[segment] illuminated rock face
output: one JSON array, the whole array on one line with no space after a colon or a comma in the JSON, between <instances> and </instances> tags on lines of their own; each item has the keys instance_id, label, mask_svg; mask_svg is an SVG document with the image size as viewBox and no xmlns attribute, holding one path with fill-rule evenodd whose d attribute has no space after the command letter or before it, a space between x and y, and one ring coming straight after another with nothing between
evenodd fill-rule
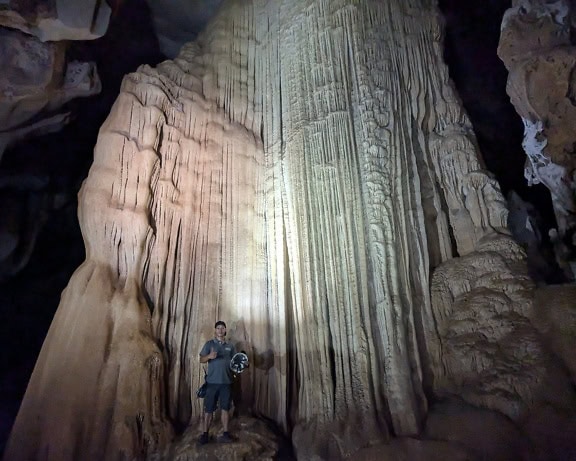
<instances>
[{"instance_id":1,"label":"illuminated rock face","mask_svg":"<svg viewBox=\"0 0 576 461\"><path fill-rule=\"evenodd\" d=\"M509 284L523 295L508 296L506 307L524 325L517 335L539 351L537 335L525 319L533 289L522 273L524 256L505 232L507 213L497 184L481 168L471 127L449 83L442 57L439 24L433 2L419 0L390 2L320 1L255 2L229 2L198 42L185 46L178 58L153 68L145 66L125 78L120 95L100 133L94 163L80 194L80 217L88 258L71 279L35 369L8 447L7 459L116 459L149 453L166 445L171 435L169 420L185 424L202 414L194 393L204 376L197 357L217 318L227 321L229 337L250 355L253 366L241 376L241 408L276 422L287 434L293 429L295 449L304 460L330 447L329 459L354 453L361 447L385 441L389 435L417 435L428 412L424 389L438 395L457 393L471 367L458 361L447 322L457 313L455 296L509 295ZM542 381L520 378L526 391L512 397L517 409L534 396ZM503 391L497 406L477 396L486 390L475 388L464 399L503 411L511 406ZM517 386L514 367L506 362L499 385ZM495 277L501 267L484 254L498 252L502 265L509 264L506 279ZM342 434L340 445L330 444L334 432ZM483 276L473 286L468 280L477 272ZM528 360L519 366L527 374Z\"/></svg>"}]
</instances>

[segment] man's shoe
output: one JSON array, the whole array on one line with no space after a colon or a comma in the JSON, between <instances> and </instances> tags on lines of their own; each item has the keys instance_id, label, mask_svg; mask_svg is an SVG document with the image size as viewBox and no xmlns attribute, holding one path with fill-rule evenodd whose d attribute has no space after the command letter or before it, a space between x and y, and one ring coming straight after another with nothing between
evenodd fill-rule
<instances>
[{"instance_id":1,"label":"man's shoe","mask_svg":"<svg viewBox=\"0 0 576 461\"><path fill-rule=\"evenodd\" d=\"M231 443L233 442L233 438L231 436L229 432L224 432L223 434L218 437L217 441L220 443Z\"/></svg>"},{"instance_id":2,"label":"man's shoe","mask_svg":"<svg viewBox=\"0 0 576 461\"><path fill-rule=\"evenodd\" d=\"M199 438L198 441L200 445L203 445L208 443L209 441L209 436L208 432L203 432Z\"/></svg>"}]
</instances>

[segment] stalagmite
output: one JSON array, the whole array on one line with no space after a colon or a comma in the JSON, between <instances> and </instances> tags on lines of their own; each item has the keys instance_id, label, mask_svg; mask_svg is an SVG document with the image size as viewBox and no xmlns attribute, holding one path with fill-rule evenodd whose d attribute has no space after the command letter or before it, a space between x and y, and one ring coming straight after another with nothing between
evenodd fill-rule
<instances>
[{"instance_id":1,"label":"stalagmite","mask_svg":"<svg viewBox=\"0 0 576 461\"><path fill-rule=\"evenodd\" d=\"M513 249L500 255L514 291L523 291L506 309L527 316L530 286L522 272L523 256L506 232L507 212L497 184L483 168L469 122L453 92L442 60L440 24L434 2L425 0L381 1L309 0L273 2L229 0L197 42L186 45L177 58L153 68L146 66L125 77L121 92L99 136L94 163L80 193L80 218L88 257L70 281L31 380L8 447L6 459L121 459L150 454L165 447L172 434L171 422L186 426L201 414L201 405L192 395L203 377L197 354L210 335L215 318L227 320L230 338L251 355L253 366L241 376L242 409L275 422L292 439L300 459L337 459L395 436L419 435L427 412L427 396L453 392L462 377L446 338L445 318L454 314L453 297L472 288L466 277L460 286L450 275L461 266L477 265L488 274L475 287L497 285L482 259L489 241ZM532 380L519 379L518 405L535 394ZM472 394L471 403L486 404Z\"/></svg>"}]
</instances>

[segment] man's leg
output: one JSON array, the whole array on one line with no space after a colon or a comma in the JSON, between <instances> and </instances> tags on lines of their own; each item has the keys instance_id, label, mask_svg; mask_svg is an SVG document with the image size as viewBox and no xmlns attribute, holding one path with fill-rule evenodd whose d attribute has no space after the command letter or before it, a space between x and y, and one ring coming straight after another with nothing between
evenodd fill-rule
<instances>
[{"instance_id":1,"label":"man's leg","mask_svg":"<svg viewBox=\"0 0 576 461\"><path fill-rule=\"evenodd\" d=\"M224 432L228 432L229 415L229 411L227 410L223 410L221 411L221 415L223 430Z\"/></svg>"},{"instance_id":2,"label":"man's leg","mask_svg":"<svg viewBox=\"0 0 576 461\"><path fill-rule=\"evenodd\" d=\"M198 440L201 445L203 445L209 442L209 430L212 420L213 413L209 412L205 409L202 427L203 427L203 431Z\"/></svg>"},{"instance_id":3,"label":"man's leg","mask_svg":"<svg viewBox=\"0 0 576 461\"><path fill-rule=\"evenodd\" d=\"M204 414L203 428L203 432L209 432L209 429L212 421L213 415L213 413L208 413L206 410Z\"/></svg>"},{"instance_id":4,"label":"man's leg","mask_svg":"<svg viewBox=\"0 0 576 461\"><path fill-rule=\"evenodd\" d=\"M219 437L218 441L228 443L233 441L233 440L228 431L231 403L231 385L222 385L219 395L221 410L221 417L223 428L223 434Z\"/></svg>"},{"instance_id":5,"label":"man's leg","mask_svg":"<svg viewBox=\"0 0 576 461\"><path fill-rule=\"evenodd\" d=\"M218 395L218 385L208 384L205 397L204 398L204 408L203 431L199 440L200 444L208 443L209 439L209 429L212 421L213 413L216 408L216 403Z\"/></svg>"}]
</instances>

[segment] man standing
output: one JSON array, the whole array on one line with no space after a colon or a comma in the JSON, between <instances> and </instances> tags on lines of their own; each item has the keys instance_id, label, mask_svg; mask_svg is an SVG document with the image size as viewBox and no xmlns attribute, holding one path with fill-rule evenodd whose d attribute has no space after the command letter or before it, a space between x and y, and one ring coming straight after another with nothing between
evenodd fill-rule
<instances>
[{"instance_id":1,"label":"man standing","mask_svg":"<svg viewBox=\"0 0 576 461\"><path fill-rule=\"evenodd\" d=\"M204 410L203 431L199 440L200 444L206 444L209 440L209 430L212 420L213 414L216 409L217 402L220 402L221 414L221 418L224 432L218 439L219 442L229 443L233 441L228 430L229 416L229 412L231 405L231 395L232 373L230 369L230 362L235 353L235 349L233 345L225 340L226 332L226 324L222 321L217 321L215 325L215 338L209 341L205 344L200 352L200 363L208 363L208 369L206 378L207 386L206 394L204 400Z\"/></svg>"}]
</instances>

